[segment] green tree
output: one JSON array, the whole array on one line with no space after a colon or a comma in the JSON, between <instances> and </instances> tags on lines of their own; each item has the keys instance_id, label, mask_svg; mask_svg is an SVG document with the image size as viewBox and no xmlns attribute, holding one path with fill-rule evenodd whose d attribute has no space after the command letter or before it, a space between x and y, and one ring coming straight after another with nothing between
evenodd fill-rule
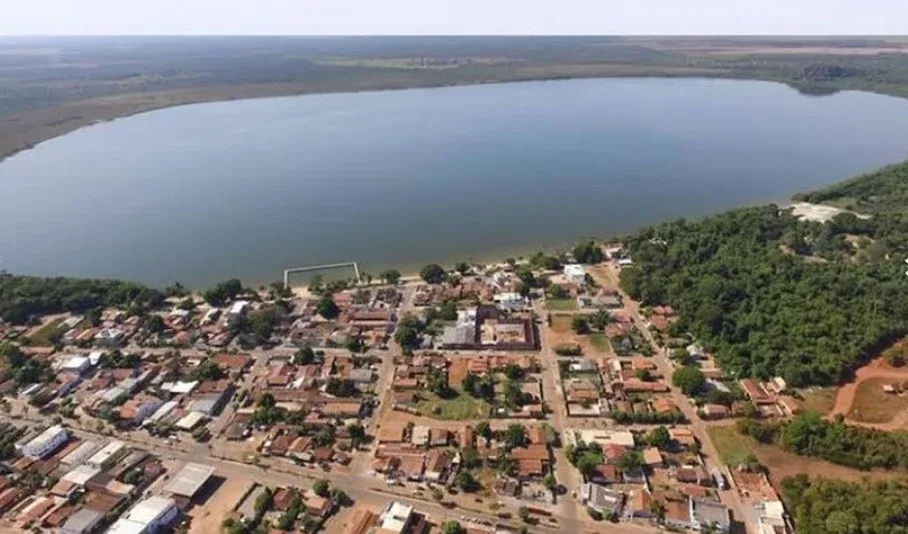
<instances>
[{"instance_id":1,"label":"green tree","mask_svg":"<svg viewBox=\"0 0 908 534\"><path fill-rule=\"evenodd\" d=\"M242 282L237 279L229 279L214 286L204 291L202 296L206 302L213 306L221 306L233 299L243 291Z\"/></svg>"},{"instance_id":2,"label":"green tree","mask_svg":"<svg viewBox=\"0 0 908 534\"><path fill-rule=\"evenodd\" d=\"M522 369L517 365L513 363L508 363L505 367L504 372L505 376L510 380L518 380L522 379L524 374Z\"/></svg>"},{"instance_id":3,"label":"green tree","mask_svg":"<svg viewBox=\"0 0 908 534\"><path fill-rule=\"evenodd\" d=\"M315 359L315 352L310 346L306 346L299 349L294 355L292 361L293 365L308 365L312 363Z\"/></svg>"},{"instance_id":4,"label":"green tree","mask_svg":"<svg viewBox=\"0 0 908 534\"><path fill-rule=\"evenodd\" d=\"M438 284L444 281L446 274L445 270L440 266L436 264L429 264L421 269L420 274L421 278L428 283L433 284Z\"/></svg>"},{"instance_id":5,"label":"green tree","mask_svg":"<svg viewBox=\"0 0 908 534\"><path fill-rule=\"evenodd\" d=\"M419 345L420 341L420 325L417 318L408 314L401 318L395 332L395 340L402 348L411 350Z\"/></svg>"},{"instance_id":6,"label":"green tree","mask_svg":"<svg viewBox=\"0 0 908 534\"><path fill-rule=\"evenodd\" d=\"M383 280L388 284L393 285L397 285L402 277L401 273L399 271L391 269L392 270L386 270L379 274L379 278Z\"/></svg>"},{"instance_id":7,"label":"green tree","mask_svg":"<svg viewBox=\"0 0 908 534\"><path fill-rule=\"evenodd\" d=\"M320 479L313 483L312 490L315 494L321 497L325 498L329 496L329 492L330 486L328 480Z\"/></svg>"},{"instance_id":8,"label":"green tree","mask_svg":"<svg viewBox=\"0 0 908 534\"><path fill-rule=\"evenodd\" d=\"M646 438L646 442L651 446L655 446L661 449L665 449L671 444L671 438L668 429L664 426L660 426L655 428L649 432Z\"/></svg>"},{"instance_id":9,"label":"green tree","mask_svg":"<svg viewBox=\"0 0 908 534\"><path fill-rule=\"evenodd\" d=\"M687 396L694 396L700 393L705 386L706 382L705 376L699 368L694 366L685 366L674 371L672 378L673 385L681 389Z\"/></svg>"},{"instance_id":10,"label":"green tree","mask_svg":"<svg viewBox=\"0 0 908 534\"><path fill-rule=\"evenodd\" d=\"M442 523L441 528L441 534L465 534L466 530L461 524L454 520L449 520Z\"/></svg>"},{"instance_id":11,"label":"green tree","mask_svg":"<svg viewBox=\"0 0 908 534\"><path fill-rule=\"evenodd\" d=\"M335 319L339 314L339 310L331 295L326 295L319 299L316 305L316 312L325 319Z\"/></svg>"},{"instance_id":12,"label":"green tree","mask_svg":"<svg viewBox=\"0 0 908 534\"><path fill-rule=\"evenodd\" d=\"M366 439L366 434L365 429L363 425L359 423L351 423L346 427L350 437L352 447L355 449L364 443Z\"/></svg>"},{"instance_id":13,"label":"green tree","mask_svg":"<svg viewBox=\"0 0 908 534\"><path fill-rule=\"evenodd\" d=\"M618 460L617 464L623 471L628 471L641 468L646 465L641 453L637 451L627 451Z\"/></svg>"},{"instance_id":14,"label":"green tree","mask_svg":"<svg viewBox=\"0 0 908 534\"><path fill-rule=\"evenodd\" d=\"M584 316L575 315L572 320L571 325L574 332L581 335L585 335L591 332L590 326L588 321Z\"/></svg>"},{"instance_id":15,"label":"green tree","mask_svg":"<svg viewBox=\"0 0 908 534\"><path fill-rule=\"evenodd\" d=\"M583 477L587 480L595 473L596 469L600 462L592 455L581 455L576 462L576 467Z\"/></svg>"},{"instance_id":16,"label":"green tree","mask_svg":"<svg viewBox=\"0 0 908 534\"><path fill-rule=\"evenodd\" d=\"M572 250L572 254L575 260L580 263L590 264L599 263L604 260L604 255L601 249L593 240L577 243Z\"/></svg>"},{"instance_id":17,"label":"green tree","mask_svg":"<svg viewBox=\"0 0 908 534\"><path fill-rule=\"evenodd\" d=\"M472 469L478 467L482 464L482 460L477 451L474 447L469 447L461 451L461 460L464 468L468 469Z\"/></svg>"},{"instance_id":18,"label":"green tree","mask_svg":"<svg viewBox=\"0 0 908 534\"><path fill-rule=\"evenodd\" d=\"M520 506L517 513L520 519L525 522L529 522L530 520L530 513L529 509L525 506Z\"/></svg>"},{"instance_id":19,"label":"green tree","mask_svg":"<svg viewBox=\"0 0 908 534\"><path fill-rule=\"evenodd\" d=\"M518 423L512 423L507 428L504 435L504 445L507 450L511 450L518 447L521 447L527 444L528 440L526 429L524 426Z\"/></svg>"},{"instance_id":20,"label":"green tree","mask_svg":"<svg viewBox=\"0 0 908 534\"><path fill-rule=\"evenodd\" d=\"M487 421L480 421L476 426L475 431L477 436L479 436L485 439L487 444L491 439L493 434L490 426Z\"/></svg>"},{"instance_id":21,"label":"green tree","mask_svg":"<svg viewBox=\"0 0 908 534\"><path fill-rule=\"evenodd\" d=\"M465 471L460 471L455 478L455 484L462 490L466 492L472 492L479 488L479 484L475 479L469 472Z\"/></svg>"},{"instance_id":22,"label":"green tree","mask_svg":"<svg viewBox=\"0 0 908 534\"><path fill-rule=\"evenodd\" d=\"M146 317L142 325L144 329L151 333L160 333L164 331L166 327L162 317L158 315L152 314Z\"/></svg>"}]
</instances>

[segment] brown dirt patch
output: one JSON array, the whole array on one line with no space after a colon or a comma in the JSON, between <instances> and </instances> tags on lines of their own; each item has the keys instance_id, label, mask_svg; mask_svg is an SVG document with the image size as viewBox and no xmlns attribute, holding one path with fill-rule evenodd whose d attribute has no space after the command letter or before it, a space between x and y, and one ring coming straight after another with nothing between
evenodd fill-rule
<instances>
[{"instance_id":1,"label":"brown dirt patch","mask_svg":"<svg viewBox=\"0 0 908 534\"><path fill-rule=\"evenodd\" d=\"M782 479L802 473L811 474L822 474L824 477L854 482L859 481L866 477L876 480L881 480L891 477L891 473L884 471L863 471L838 465L819 459L799 456L772 445L762 445L751 441L750 446L760 463L770 469L769 477L775 487L779 489Z\"/></svg>"},{"instance_id":2,"label":"brown dirt patch","mask_svg":"<svg viewBox=\"0 0 908 534\"><path fill-rule=\"evenodd\" d=\"M205 505L192 509L189 515L192 519L189 534L220 534L222 519L228 517L239 500L251 484L250 480L235 478L227 478L224 483Z\"/></svg>"},{"instance_id":3,"label":"brown dirt patch","mask_svg":"<svg viewBox=\"0 0 908 534\"><path fill-rule=\"evenodd\" d=\"M840 414L845 415L848 423L876 428L883 430L895 430L908 426L908 410L902 407L901 412L892 411L893 415L887 422L869 422L852 418L851 416L859 391L859 387L863 382L873 380L872 384L879 384L880 390L883 383L892 383L908 381L908 367L896 368L892 367L881 358L877 358L867 365L859 369L855 374L855 379L851 382L842 386L839 390L830 417ZM873 402L869 396L867 400L862 399L862 403L858 408L863 415L869 408L868 402ZM865 396L867 397L871 390L864 388ZM898 406L894 406L889 410L896 410ZM891 404L897 397L893 399L886 404ZM876 408L870 411L877 413Z\"/></svg>"},{"instance_id":4,"label":"brown dirt patch","mask_svg":"<svg viewBox=\"0 0 908 534\"><path fill-rule=\"evenodd\" d=\"M468 368L469 358L465 357L453 359L448 371L449 384L453 387L460 389L463 380L467 373Z\"/></svg>"},{"instance_id":5,"label":"brown dirt patch","mask_svg":"<svg viewBox=\"0 0 908 534\"><path fill-rule=\"evenodd\" d=\"M879 424L884 423L891 423L897 419L905 419L904 414L908 409L908 395L884 392L884 386L893 385L893 380L881 377L874 377L860 382L857 387L854 400L848 414L848 419L859 422Z\"/></svg>"},{"instance_id":6,"label":"brown dirt patch","mask_svg":"<svg viewBox=\"0 0 908 534\"><path fill-rule=\"evenodd\" d=\"M805 410L815 412L824 415L829 414L833 409L835 405L837 394L837 389L833 387L815 388L802 393L803 399L801 403Z\"/></svg>"}]
</instances>

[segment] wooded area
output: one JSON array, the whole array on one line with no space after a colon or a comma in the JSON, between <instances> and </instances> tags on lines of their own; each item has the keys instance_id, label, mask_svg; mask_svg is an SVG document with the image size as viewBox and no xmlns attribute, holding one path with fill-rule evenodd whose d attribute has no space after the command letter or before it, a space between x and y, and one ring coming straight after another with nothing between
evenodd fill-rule
<instances>
[{"instance_id":1,"label":"wooded area","mask_svg":"<svg viewBox=\"0 0 908 534\"><path fill-rule=\"evenodd\" d=\"M826 479L809 479L807 475L800 475L783 480L783 493L799 534L898 534L908 532L908 483L901 481L851 483Z\"/></svg>"},{"instance_id":2,"label":"wooded area","mask_svg":"<svg viewBox=\"0 0 908 534\"><path fill-rule=\"evenodd\" d=\"M164 296L162 292L135 283L122 281L63 278L47 278L4 274L0 274L0 318L11 323L26 323L30 318L44 314L67 312L81 313L95 308L113 306L128 309L138 313L163 303Z\"/></svg>"},{"instance_id":3,"label":"wooded area","mask_svg":"<svg viewBox=\"0 0 908 534\"><path fill-rule=\"evenodd\" d=\"M813 200L836 200L859 188L865 205L875 205L873 220L862 220L851 214L841 214L828 223L803 222L775 205L741 209L693 222L684 220L649 227L627 238L624 243L636 266L622 270L621 283L631 296L647 305L668 304L677 310L681 319L673 328L678 332L689 330L713 353L727 370L743 376L782 376L792 385L833 384L847 377L858 366L908 330L908 287L903 260L908 254L908 217L902 212L908 173L908 165L889 167L818 194L802 195Z\"/></svg>"},{"instance_id":4,"label":"wooded area","mask_svg":"<svg viewBox=\"0 0 908 534\"><path fill-rule=\"evenodd\" d=\"M789 451L802 456L818 457L837 464L864 470L879 469L908 469L908 431L888 432L846 424L842 421L829 421L814 413L807 413L796 417L784 423L765 422L749 419L744 419L738 422L738 430L763 443L775 443Z\"/></svg>"}]
</instances>

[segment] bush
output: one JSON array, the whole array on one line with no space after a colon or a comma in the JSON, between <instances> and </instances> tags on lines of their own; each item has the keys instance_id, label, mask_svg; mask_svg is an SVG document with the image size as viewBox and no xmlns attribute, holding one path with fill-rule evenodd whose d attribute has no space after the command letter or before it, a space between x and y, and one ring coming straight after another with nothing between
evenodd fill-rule
<instances>
[{"instance_id":1,"label":"bush","mask_svg":"<svg viewBox=\"0 0 908 534\"><path fill-rule=\"evenodd\" d=\"M438 284L444 281L446 274L445 270L440 266L436 264L431 264L422 268L420 272L421 278L428 283L433 284Z\"/></svg>"},{"instance_id":2,"label":"bush","mask_svg":"<svg viewBox=\"0 0 908 534\"><path fill-rule=\"evenodd\" d=\"M673 385L681 389L687 396L694 396L702 391L706 383L706 379L704 374L698 367L692 366L685 366L675 371L672 376L672 381Z\"/></svg>"},{"instance_id":3,"label":"bush","mask_svg":"<svg viewBox=\"0 0 908 534\"><path fill-rule=\"evenodd\" d=\"M556 345L553 350L557 355L564 356L578 356L582 355L582 350L579 344L567 343L565 344Z\"/></svg>"}]
</instances>

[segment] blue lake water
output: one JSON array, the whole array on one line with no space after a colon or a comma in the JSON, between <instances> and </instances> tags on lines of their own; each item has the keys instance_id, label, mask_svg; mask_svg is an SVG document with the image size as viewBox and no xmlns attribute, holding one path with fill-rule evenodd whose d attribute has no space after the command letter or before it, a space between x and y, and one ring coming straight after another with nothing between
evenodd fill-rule
<instances>
[{"instance_id":1,"label":"blue lake water","mask_svg":"<svg viewBox=\"0 0 908 534\"><path fill-rule=\"evenodd\" d=\"M690 79L599 79L262 99L176 107L96 125L47 142L0 163L0 267L15 273L126 278L157 285L178 281L196 288L234 275L251 284L276 280L285 267L355 260L373 274L386 267L413 269L425 263L478 259L562 245L582 237L621 234L652 222L710 213L746 204L784 200L796 192L815 188L908 157L908 101L854 91L816 98L773 83Z\"/></svg>"}]
</instances>

